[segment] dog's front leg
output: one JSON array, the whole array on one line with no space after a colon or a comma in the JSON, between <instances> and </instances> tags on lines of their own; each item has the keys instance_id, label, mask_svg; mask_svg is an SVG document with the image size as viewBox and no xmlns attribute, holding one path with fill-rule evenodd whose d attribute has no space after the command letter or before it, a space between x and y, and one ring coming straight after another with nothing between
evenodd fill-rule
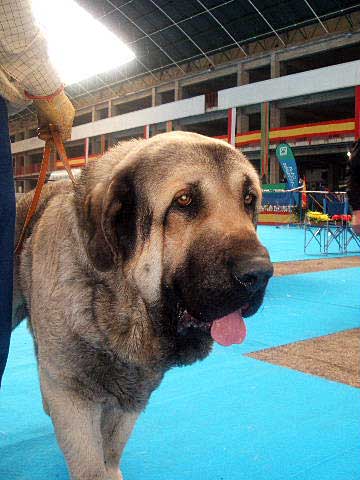
<instances>
[{"instance_id":1,"label":"dog's front leg","mask_svg":"<svg viewBox=\"0 0 360 480\"><path fill-rule=\"evenodd\" d=\"M105 466L101 430L101 405L79 397L74 391L64 389L64 386L50 379L40 372L41 384L42 389L55 429L57 439L66 459L72 480L112 480Z\"/></svg>"},{"instance_id":2,"label":"dog's front leg","mask_svg":"<svg viewBox=\"0 0 360 480\"><path fill-rule=\"evenodd\" d=\"M103 448L106 467L111 480L122 480L122 476L119 467L120 458L127 441L132 431L134 425L138 417L139 413L125 413L118 408L114 408L111 406L104 406L103 408L101 420L101 430L103 442Z\"/></svg>"}]
</instances>

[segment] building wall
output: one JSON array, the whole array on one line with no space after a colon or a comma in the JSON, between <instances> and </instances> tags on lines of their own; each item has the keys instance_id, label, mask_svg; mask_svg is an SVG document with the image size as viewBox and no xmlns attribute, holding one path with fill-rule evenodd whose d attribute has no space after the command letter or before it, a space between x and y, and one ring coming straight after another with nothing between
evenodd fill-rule
<instances>
[{"instance_id":1,"label":"building wall","mask_svg":"<svg viewBox=\"0 0 360 480\"><path fill-rule=\"evenodd\" d=\"M217 70L186 77L169 84L133 93L125 98L116 98L78 111L71 141L66 145L75 167L83 164L85 159L102 153L104 149L120 140L168 131L172 129L191 130L233 142L236 147L242 149L258 167L260 153L260 111L262 102L270 102L270 150L269 181L277 183L281 175L273 152L277 142L288 141L303 159L303 149L309 154L319 155L318 151L325 148L330 159L339 152L345 156L355 136L355 87L360 81L360 47L360 32L355 32L351 37L338 35L295 47L269 52L226 65ZM31 188L38 173L38 157L44 144L35 137L34 124L12 131L15 176L17 187L25 189ZM61 165L53 158L51 169L60 169ZM234 137L229 137L230 127L234 127ZM230 109L235 109L232 117L227 114ZM228 126L230 117L236 124Z\"/></svg>"}]
</instances>

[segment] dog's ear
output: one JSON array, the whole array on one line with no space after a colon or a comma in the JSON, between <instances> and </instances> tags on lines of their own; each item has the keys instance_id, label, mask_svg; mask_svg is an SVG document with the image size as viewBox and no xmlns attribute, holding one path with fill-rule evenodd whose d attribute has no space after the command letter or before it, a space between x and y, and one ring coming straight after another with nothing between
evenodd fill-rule
<instances>
[{"instance_id":1,"label":"dog's ear","mask_svg":"<svg viewBox=\"0 0 360 480\"><path fill-rule=\"evenodd\" d=\"M84 208L85 217L88 234L86 241L87 252L95 268L101 271L107 271L115 268L119 261L126 258L134 247L136 222L135 223L136 210L135 193L133 187L132 176L129 171L116 174L110 182L99 182L86 197Z\"/></svg>"}]
</instances>

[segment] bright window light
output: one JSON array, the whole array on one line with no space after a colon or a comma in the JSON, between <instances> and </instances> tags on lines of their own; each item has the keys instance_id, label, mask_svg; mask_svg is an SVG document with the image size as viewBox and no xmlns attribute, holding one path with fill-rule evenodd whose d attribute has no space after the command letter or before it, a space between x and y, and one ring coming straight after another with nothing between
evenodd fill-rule
<instances>
[{"instance_id":1,"label":"bright window light","mask_svg":"<svg viewBox=\"0 0 360 480\"><path fill-rule=\"evenodd\" d=\"M113 33L108 30L105 26L95 19L84 9L72 0L63 0L59 3L48 0L32 0L33 13L36 21L47 39L49 56L62 81L66 84L72 84L93 76L97 74L111 70L135 58L134 53Z\"/></svg>"}]
</instances>

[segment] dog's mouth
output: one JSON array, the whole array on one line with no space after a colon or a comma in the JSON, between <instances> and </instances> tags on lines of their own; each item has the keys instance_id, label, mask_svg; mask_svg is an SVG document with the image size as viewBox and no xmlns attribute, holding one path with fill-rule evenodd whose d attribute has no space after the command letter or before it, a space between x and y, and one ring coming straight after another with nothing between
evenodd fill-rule
<instances>
[{"instance_id":1,"label":"dog's mouth","mask_svg":"<svg viewBox=\"0 0 360 480\"><path fill-rule=\"evenodd\" d=\"M178 305L178 332L181 334L185 334L191 329L197 329L209 333L213 339L213 340L223 346L229 346L235 344L239 344L243 342L246 336L246 326L243 318L250 312L251 308L249 303L245 303L242 307L224 316L208 321L200 320L191 315L187 310Z\"/></svg>"}]
</instances>

